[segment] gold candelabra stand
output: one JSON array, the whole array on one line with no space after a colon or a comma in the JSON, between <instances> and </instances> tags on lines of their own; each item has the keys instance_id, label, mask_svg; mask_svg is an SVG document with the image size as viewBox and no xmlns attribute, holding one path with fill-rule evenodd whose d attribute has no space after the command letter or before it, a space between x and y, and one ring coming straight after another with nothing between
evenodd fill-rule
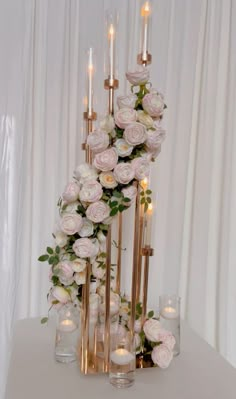
<instances>
[{"instance_id":1,"label":"gold candelabra stand","mask_svg":"<svg viewBox=\"0 0 236 399\"><path fill-rule=\"evenodd\" d=\"M86 281L83 286L82 297L81 337L81 347L79 352L80 362L80 369L83 374L94 374L109 371L110 335L110 296L111 288L110 284L111 280L111 255L112 227L110 226L108 230L106 244L106 262L105 285L105 302L104 325L104 356L97 358L96 327L94 332L92 346L90 342L91 338L89 318L90 294L91 263L87 263L86 276ZM140 204L140 193L142 188L137 182L137 194L134 215L135 220L134 227L133 250L132 280L131 287L131 302L130 325L131 332L134 336L134 325L136 314L136 306L138 302L142 302L142 325L146 319L147 305L148 284L149 268L149 259L153 254L153 248L145 243L143 239L145 228L144 206ZM117 261L116 282L116 292L120 295L121 262L122 240L122 230L123 226L121 212L118 219ZM109 77L104 82L104 87L108 92L108 111L111 116L114 112L114 91L119 87L119 80ZM93 129L93 121L96 120L96 113L84 112L84 118L86 126L87 137ZM145 66L151 63L151 56L148 52L146 55L142 54L138 54L138 63ZM92 154L87 144L83 142L82 147L85 152L85 161L92 164Z\"/></svg>"}]
</instances>

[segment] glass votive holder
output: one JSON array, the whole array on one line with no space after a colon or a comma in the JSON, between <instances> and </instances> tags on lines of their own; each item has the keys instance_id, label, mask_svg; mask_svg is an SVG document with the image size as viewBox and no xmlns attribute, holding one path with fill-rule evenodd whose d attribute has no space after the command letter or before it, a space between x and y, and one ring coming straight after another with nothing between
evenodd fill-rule
<instances>
[{"instance_id":1,"label":"glass votive holder","mask_svg":"<svg viewBox=\"0 0 236 399\"><path fill-rule=\"evenodd\" d=\"M76 307L71 304L64 305L58 310L57 317L56 337L55 344L55 357L56 361L64 363L69 363L75 361L77 357L77 348L79 332L79 319L80 315L78 307Z\"/></svg>"},{"instance_id":2,"label":"glass votive holder","mask_svg":"<svg viewBox=\"0 0 236 399\"><path fill-rule=\"evenodd\" d=\"M110 359L109 380L112 385L118 388L124 388L132 386L134 383L135 378L136 360L136 353L135 349L134 340L130 332L127 332L125 336L120 333L112 337L112 342L110 354Z\"/></svg>"},{"instance_id":3,"label":"glass votive holder","mask_svg":"<svg viewBox=\"0 0 236 399\"><path fill-rule=\"evenodd\" d=\"M180 353L180 298L176 295L161 295L159 298L160 321L163 328L169 331L174 335L176 342L173 351L174 357Z\"/></svg>"}]
</instances>

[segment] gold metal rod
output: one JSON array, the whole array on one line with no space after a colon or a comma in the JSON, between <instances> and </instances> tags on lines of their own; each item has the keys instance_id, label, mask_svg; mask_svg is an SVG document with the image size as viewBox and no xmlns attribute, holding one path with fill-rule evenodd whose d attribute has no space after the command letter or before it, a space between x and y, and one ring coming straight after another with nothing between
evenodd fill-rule
<instances>
[{"instance_id":1,"label":"gold metal rod","mask_svg":"<svg viewBox=\"0 0 236 399\"><path fill-rule=\"evenodd\" d=\"M148 252L145 256L144 267L143 287L142 304L142 324L143 326L146 317L147 309L147 300L148 286L149 268L149 254ZM150 249L150 246L149 247Z\"/></svg>"},{"instance_id":2,"label":"gold metal rod","mask_svg":"<svg viewBox=\"0 0 236 399\"><path fill-rule=\"evenodd\" d=\"M83 360L81 363L81 371L85 374L87 374L88 370L89 354L89 308L90 302L89 304L90 290L90 284L91 266L89 262L87 262L86 273L86 281L84 285L83 284L82 302L83 312L82 333L81 331L82 337L82 356Z\"/></svg>"},{"instance_id":3,"label":"gold metal rod","mask_svg":"<svg viewBox=\"0 0 236 399\"><path fill-rule=\"evenodd\" d=\"M140 205L140 210L139 229L138 248L138 254L137 259L138 257L137 270L137 276L136 295L136 303L140 301L141 282L142 272L142 255L141 251L143 243L143 235L144 215L144 207Z\"/></svg>"},{"instance_id":4,"label":"gold metal rod","mask_svg":"<svg viewBox=\"0 0 236 399\"><path fill-rule=\"evenodd\" d=\"M117 240L118 247L117 258L117 262L116 281L116 291L119 295L120 294L120 290L121 274L121 264L122 246L122 228L123 226L122 213L119 213L118 220L118 242Z\"/></svg>"},{"instance_id":5,"label":"gold metal rod","mask_svg":"<svg viewBox=\"0 0 236 399\"><path fill-rule=\"evenodd\" d=\"M110 339L110 289L111 267L111 227L109 226L107 237L107 241L106 268L106 273L105 278L106 276L105 287L105 321L104 342L104 368L105 372L109 371Z\"/></svg>"},{"instance_id":6,"label":"gold metal rod","mask_svg":"<svg viewBox=\"0 0 236 399\"><path fill-rule=\"evenodd\" d=\"M133 249L133 267L132 278L131 299L131 307L130 326L131 334L134 335L134 327L136 312L136 293L137 275L137 271L139 251L139 234L140 212L140 188L138 185L137 197L136 195L135 216L134 236Z\"/></svg>"},{"instance_id":7,"label":"gold metal rod","mask_svg":"<svg viewBox=\"0 0 236 399\"><path fill-rule=\"evenodd\" d=\"M109 113L113 115L114 113L114 89L115 88L111 87L109 89L109 101L108 105L109 109Z\"/></svg>"}]
</instances>

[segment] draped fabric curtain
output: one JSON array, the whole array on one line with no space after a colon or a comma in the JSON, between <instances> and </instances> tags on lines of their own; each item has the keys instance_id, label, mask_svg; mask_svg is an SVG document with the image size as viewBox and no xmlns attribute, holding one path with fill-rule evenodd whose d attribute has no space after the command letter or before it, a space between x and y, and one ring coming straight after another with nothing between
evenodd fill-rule
<instances>
[{"instance_id":1,"label":"draped fabric curtain","mask_svg":"<svg viewBox=\"0 0 236 399\"><path fill-rule=\"evenodd\" d=\"M236 248L234 243L236 234L236 143L234 134L236 125L236 0L153 0L151 81L164 94L168 106L164 123L167 130L167 138L157 162L152 167L151 183L155 205L153 228L153 246L156 251L151 263L148 303L152 307L157 307L159 294L177 292L182 298L182 315L194 329L236 366L236 322L234 317L236 305ZM83 161L81 146L83 139L83 99L85 92L85 49L92 44L96 49L95 107L99 117L106 111L107 96L103 88L104 72L104 12L110 7L116 7L119 13L118 64L120 85L119 94L124 93L129 89L124 77L126 69L134 66L139 42L138 34L140 1L136 0L29 0L0 0L0 48L1 52L0 75L0 214L1 225L0 266L1 271L0 288L0 349L1 391L3 395L14 322L20 318L44 315L47 311L48 267L36 261L50 240L57 214L56 204L59 196L77 164ZM123 261L126 267L122 277L124 290L129 290L132 256L132 250L128 247L123 253ZM124 243L128 242L132 226L125 222Z\"/></svg>"}]
</instances>

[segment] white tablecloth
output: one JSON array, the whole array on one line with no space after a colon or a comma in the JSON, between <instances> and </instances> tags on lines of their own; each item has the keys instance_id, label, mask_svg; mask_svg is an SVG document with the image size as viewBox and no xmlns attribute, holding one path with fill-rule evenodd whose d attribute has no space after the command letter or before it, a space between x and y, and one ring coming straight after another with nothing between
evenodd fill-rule
<instances>
[{"instance_id":1,"label":"white tablecloth","mask_svg":"<svg viewBox=\"0 0 236 399\"><path fill-rule=\"evenodd\" d=\"M79 369L76 363L66 364L57 363L54 359L54 331L52 326L40 325L40 319L28 319L18 322L15 329L14 342L7 384L6 399L40 399L44 398L57 399L93 399L114 399L119 398L126 399L144 399L148 398L169 399L236 399L236 370L205 342L189 329L186 325L182 325L182 343L181 354L174 359L170 367L166 371L158 368L141 370L137 370L135 383L133 387L127 389L119 390L111 386L106 375L92 376L86 376L80 375Z\"/></svg>"}]
</instances>

